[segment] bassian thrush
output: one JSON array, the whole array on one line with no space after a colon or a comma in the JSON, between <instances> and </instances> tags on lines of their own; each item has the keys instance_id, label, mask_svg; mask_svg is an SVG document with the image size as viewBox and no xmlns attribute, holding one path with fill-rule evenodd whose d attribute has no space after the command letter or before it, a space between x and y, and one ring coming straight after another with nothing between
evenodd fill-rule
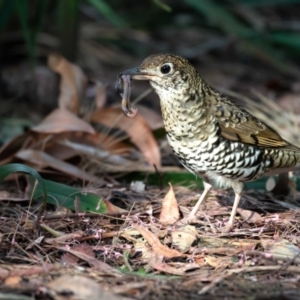
<instances>
[{"instance_id":1,"label":"bassian thrush","mask_svg":"<svg viewBox=\"0 0 300 300\"><path fill-rule=\"evenodd\" d=\"M127 79L128 86L130 82L129 78L135 80L147 80L159 96L164 124L168 140L174 152L184 166L191 172L199 175L203 178L204 190L197 203L189 215L188 219L193 220L200 205L206 197L212 186L234 188L235 198L231 214L225 230L229 231L233 227L235 215L240 200L244 182L257 180L265 175L272 175L292 170L300 166L300 149L286 141L274 130L241 107L208 85L200 76L194 67L184 58L170 54L157 54L146 58L140 67L124 71L119 76ZM125 108L123 113L133 116L134 114Z\"/></svg>"}]
</instances>

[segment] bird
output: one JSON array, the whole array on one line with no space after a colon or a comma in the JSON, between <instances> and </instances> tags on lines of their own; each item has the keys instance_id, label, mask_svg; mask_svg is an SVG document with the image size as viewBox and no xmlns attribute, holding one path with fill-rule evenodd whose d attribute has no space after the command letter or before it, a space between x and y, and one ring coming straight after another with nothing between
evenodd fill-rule
<instances>
[{"instance_id":1,"label":"bird","mask_svg":"<svg viewBox=\"0 0 300 300\"><path fill-rule=\"evenodd\" d=\"M196 204L188 216L189 221L195 219L196 213L210 191L213 187L224 188L232 188L235 194L234 201L229 220L224 228L227 233L233 229L236 214L245 182L257 180L264 176L269 176L290 171L300 167L300 148L284 140L276 131L225 95L208 85L188 60L180 56L172 54L155 54L146 58L139 67L127 70L120 73L119 77L135 80L144 80L148 81L159 97L164 125L168 141L178 159L186 169L203 179L204 190ZM126 108L125 113L130 115Z\"/></svg>"}]
</instances>

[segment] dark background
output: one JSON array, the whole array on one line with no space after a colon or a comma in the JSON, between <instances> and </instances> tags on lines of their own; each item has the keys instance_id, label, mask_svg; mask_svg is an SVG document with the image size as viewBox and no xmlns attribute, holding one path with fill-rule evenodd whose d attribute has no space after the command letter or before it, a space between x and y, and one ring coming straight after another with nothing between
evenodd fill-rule
<instances>
[{"instance_id":1,"label":"dark background","mask_svg":"<svg viewBox=\"0 0 300 300\"><path fill-rule=\"evenodd\" d=\"M299 76L300 46L300 1L293 0L235 0L222 1L196 0L170 1L150 0L146 1L122 0L105 1L95 0L70 0L66 1L40 0L23 1L1 0L0 6L0 98L2 105L1 116L18 117L22 116L37 122L56 105L58 90L58 76L53 74L46 66L48 53L58 52L81 67L90 78L96 79L108 85L108 102L121 101L114 89L115 78L120 71L137 66L150 54L161 52L168 52L181 55L189 59L209 83L216 87L236 91L255 98L250 90L254 89L283 105L283 109L299 110L298 95L300 88L298 80ZM144 103L158 109L159 105L156 97L152 94L145 99ZM136 96L146 88L147 83L140 83L132 91Z\"/></svg>"}]
</instances>

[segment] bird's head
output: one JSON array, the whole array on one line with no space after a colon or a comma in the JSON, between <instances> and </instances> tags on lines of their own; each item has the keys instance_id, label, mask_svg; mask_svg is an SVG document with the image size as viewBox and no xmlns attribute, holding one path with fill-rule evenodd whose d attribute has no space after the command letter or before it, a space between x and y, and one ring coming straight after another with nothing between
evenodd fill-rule
<instances>
[{"instance_id":1,"label":"bird's head","mask_svg":"<svg viewBox=\"0 0 300 300\"><path fill-rule=\"evenodd\" d=\"M160 95L169 92L177 94L186 90L189 89L194 82L198 75L197 71L194 68L185 58L176 55L170 54L156 54L148 57L144 60L140 67L135 68L127 70L121 73L121 75L128 75L134 80L148 80L152 86L156 91Z\"/></svg>"}]
</instances>

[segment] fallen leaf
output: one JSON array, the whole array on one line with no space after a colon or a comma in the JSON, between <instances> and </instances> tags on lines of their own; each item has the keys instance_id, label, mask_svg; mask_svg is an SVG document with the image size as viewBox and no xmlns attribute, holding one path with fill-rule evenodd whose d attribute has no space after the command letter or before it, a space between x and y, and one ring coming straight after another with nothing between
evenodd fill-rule
<instances>
[{"instance_id":1,"label":"fallen leaf","mask_svg":"<svg viewBox=\"0 0 300 300\"><path fill-rule=\"evenodd\" d=\"M78 113L79 108L81 100L85 92L87 85L87 78L82 71L77 65L73 64L67 60L59 54L50 54L48 58L48 65L54 72L58 73L61 77L60 88L60 92L58 101L58 105L60 108L68 110L76 114Z\"/></svg>"},{"instance_id":2,"label":"fallen leaf","mask_svg":"<svg viewBox=\"0 0 300 300\"><path fill-rule=\"evenodd\" d=\"M75 178L90 182L101 182L101 180L95 176L91 175L79 168L66 162L57 159L42 151L36 150L29 149L25 150L22 150L16 153L15 157L35 165L40 168L50 167L56 170L58 170Z\"/></svg>"},{"instance_id":3,"label":"fallen leaf","mask_svg":"<svg viewBox=\"0 0 300 300\"><path fill-rule=\"evenodd\" d=\"M175 223L179 218L180 216L178 204L171 184L169 182L170 188L168 192L164 198L162 203L162 207L159 219L160 223L167 225L171 225Z\"/></svg>"},{"instance_id":4,"label":"fallen leaf","mask_svg":"<svg viewBox=\"0 0 300 300\"><path fill-rule=\"evenodd\" d=\"M106 263L99 260L94 257L84 253L65 247L56 247L57 249L70 253L87 262L91 266L102 271L105 274L110 276L121 277L124 275L119 271Z\"/></svg>"},{"instance_id":5,"label":"fallen leaf","mask_svg":"<svg viewBox=\"0 0 300 300\"><path fill-rule=\"evenodd\" d=\"M217 256L205 255L204 259L207 264L216 269L225 269L233 264L232 257L228 256L224 257Z\"/></svg>"},{"instance_id":6,"label":"fallen leaf","mask_svg":"<svg viewBox=\"0 0 300 300\"><path fill-rule=\"evenodd\" d=\"M41 227L51 233L52 231L53 235L58 234L59 234L57 237L53 238L45 238L44 241L45 243L50 244L58 245L59 244L63 244L70 241L82 238L83 234L83 232L79 230L79 231L74 232L65 234L66 233L60 233L56 231L55 231L51 228L43 223L42 222Z\"/></svg>"},{"instance_id":7,"label":"fallen leaf","mask_svg":"<svg viewBox=\"0 0 300 300\"><path fill-rule=\"evenodd\" d=\"M111 107L96 112L91 116L92 121L100 123L110 128L117 127L121 129L127 133L131 140L140 150L143 154L149 165L155 165L159 168L161 164L161 158L159 148L150 128L144 118L138 115L134 118L129 118L125 116L121 113L121 108Z\"/></svg>"},{"instance_id":8,"label":"fallen leaf","mask_svg":"<svg viewBox=\"0 0 300 300\"><path fill-rule=\"evenodd\" d=\"M21 277L19 276L11 276L7 278L6 278L4 282L4 286L14 287L16 288L20 285L21 279Z\"/></svg>"},{"instance_id":9,"label":"fallen leaf","mask_svg":"<svg viewBox=\"0 0 300 300\"><path fill-rule=\"evenodd\" d=\"M165 263L158 263L150 265L157 270L165 273L174 275L183 276L189 275L190 276L192 275L194 270L200 269L200 268L199 264L193 263L189 264L185 264L181 266L176 268L169 265ZM199 271L194 271L197 272Z\"/></svg>"},{"instance_id":10,"label":"fallen leaf","mask_svg":"<svg viewBox=\"0 0 300 300\"><path fill-rule=\"evenodd\" d=\"M238 208L237 210L239 214L240 214L244 221L246 221L248 223L257 224L255 225L260 225L264 223L264 219L261 215L256 212L248 210L242 209L243 208Z\"/></svg>"},{"instance_id":11,"label":"fallen leaf","mask_svg":"<svg viewBox=\"0 0 300 300\"><path fill-rule=\"evenodd\" d=\"M162 255L167 258L170 258L182 256L184 255L178 251L174 249L172 249L162 244L161 243L156 235L155 235L146 228L139 225L133 224L132 226L139 231L140 234L146 239L148 243L151 247L154 252L159 255Z\"/></svg>"},{"instance_id":12,"label":"fallen leaf","mask_svg":"<svg viewBox=\"0 0 300 300\"><path fill-rule=\"evenodd\" d=\"M103 199L104 202L106 206L107 213L112 214L124 214L129 212L125 210L112 204L110 201L106 200Z\"/></svg>"},{"instance_id":13,"label":"fallen leaf","mask_svg":"<svg viewBox=\"0 0 300 300\"><path fill-rule=\"evenodd\" d=\"M64 266L75 266L78 264L79 258L76 256L70 253L64 253L61 258L61 261ZM92 246L86 243L81 243L79 244L75 244L72 249L77 251L80 252L81 252L90 256L94 256L94 254Z\"/></svg>"},{"instance_id":14,"label":"fallen leaf","mask_svg":"<svg viewBox=\"0 0 300 300\"><path fill-rule=\"evenodd\" d=\"M263 248L264 246L265 251L272 255L272 257L276 259L291 260L296 259L297 263L299 263L300 261L299 257L300 255L300 251L299 247L293 244L287 240L282 238L277 239L279 240L272 240L262 239L261 241Z\"/></svg>"},{"instance_id":15,"label":"fallen leaf","mask_svg":"<svg viewBox=\"0 0 300 300\"><path fill-rule=\"evenodd\" d=\"M21 149L29 140L33 140L32 139L29 132L26 133L21 135L14 138L0 148L0 165L8 164L10 162L14 159L14 154Z\"/></svg>"},{"instance_id":16,"label":"fallen leaf","mask_svg":"<svg viewBox=\"0 0 300 300\"><path fill-rule=\"evenodd\" d=\"M194 241L197 239L197 231L195 227L196 226L187 225L179 229L177 229L171 232L172 242L173 245L183 253L189 250Z\"/></svg>"},{"instance_id":17,"label":"fallen leaf","mask_svg":"<svg viewBox=\"0 0 300 300\"><path fill-rule=\"evenodd\" d=\"M47 292L51 297L51 299L75 299L104 300L108 299L115 300L122 299L117 296L110 291L104 290L101 285L91 278L80 275L64 275L57 278L51 282L47 284L47 290L43 289L43 293ZM69 295L67 296L62 296L63 295Z\"/></svg>"},{"instance_id":18,"label":"fallen leaf","mask_svg":"<svg viewBox=\"0 0 300 300\"><path fill-rule=\"evenodd\" d=\"M68 132L73 131L78 132L78 131L87 133L94 134L95 132L94 128L89 124L83 120L79 118L74 114L66 109L58 108L53 111L38 125L31 128L31 131L51 134L56 133Z\"/></svg>"}]
</instances>

